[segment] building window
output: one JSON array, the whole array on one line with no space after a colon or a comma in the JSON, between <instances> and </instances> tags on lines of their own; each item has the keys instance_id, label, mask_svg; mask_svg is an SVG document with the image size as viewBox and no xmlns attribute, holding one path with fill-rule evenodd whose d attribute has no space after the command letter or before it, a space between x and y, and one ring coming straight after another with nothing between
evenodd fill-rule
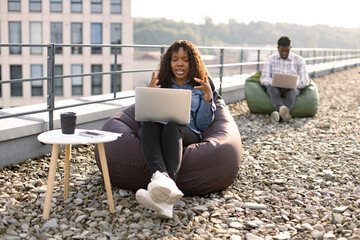
<instances>
[{"instance_id":1,"label":"building window","mask_svg":"<svg viewBox=\"0 0 360 240\"><path fill-rule=\"evenodd\" d=\"M42 5L41 7L42 1L43 0L29 0L29 11L32 12L41 12L42 10Z\"/></svg>"},{"instance_id":2,"label":"building window","mask_svg":"<svg viewBox=\"0 0 360 240\"><path fill-rule=\"evenodd\" d=\"M43 96L43 80L34 80L36 81L31 81L31 92L32 96ZM32 64L31 67L31 78L37 78L42 77L43 73L42 72L42 65L40 64Z\"/></svg>"},{"instance_id":3,"label":"building window","mask_svg":"<svg viewBox=\"0 0 360 240\"><path fill-rule=\"evenodd\" d=\"M21 43L21 22L9 22L8 27L9 25L9 43ZM10 54L21 54L21 47L11 47L9 48Z\"/></svg>"},{"instance_id":4,"label":"building window","mask_svg":"<svg viewBox=\"0 0 360 240\"><path fill-rule=\"evenodd\" d=\"M53 22L50 24L51 36L51 42L53 43L57 43L61 44L62 42L63 37L62 28L62 23L60 22ZM62 47L56 47L55 49L55 53L58 54L62 54Z\"/></svg>"},{"instance_id":5,"label":"building window","mask_svg":"<svg viewBox=\"0 0 360 240\"><path fill-rule=\"evenodd\" d=\"M101 95L102 93L102 75L96 75L91 77L91 89L92 95ZM102 65L91 65L91 69L92 73L98 72L102 72Z\"/></svg>"},{"instance_id":6,"label":"building window","mask_svg":"<svg viewBox=\"0 0 360 240\"><path fill-rule=\"evenodd\" d=\"M116 88L116 92L122 91L121 90L121 74L111 74L111 90L112 94L114 91L114 83L115 81ZM111 71L115 71L115 65L112 64L111 67ZM121 65L117 65L117 71L121 71Z\"/></svg>"},{"instance_id":7,"label":"building window","mask_svg":"<svg viewBox=\"0 0 360 240\"><path fill-rule=\"evenodd\" d=\"M82 36L82 23L71 23L71 43L74 44L81 44L83 43ZM72 47L72 54L82 54L82 48L80 47Z\"/></svg>"},{"instance_id":8,"label":"building window","mask_svg":"<svg viewBox=\"0 0 360 240\"><path fill-rule=\"evenodd\" d=\"M111 44L121 44L121 24L119 23L111 23ZM111 53L114 54L116 50L117 49L117 53L120 54L121 54L121 48L115 48L111 48Z\"/></svg>"},{"instance_id":9,"label":"building window","mask_svg":"<svg viewBox=\"0 0 360 240\"><path fill-rule=\"evenodd\" d=\"M91 44L102 44L102 24L100 23L91 23ZM92 47L91 49L91 53L94 54L102 54L102 48L100 47Z\"/></svg>"},{"instance_id":10,"label":"building window","mask_svg":"<svg viewBox=\"0 0 360 240\"><path fill-rule=\"evenodd\" d=\"M55 92L54 92L56 96L63 96L63 78L59 77L56 77L54 78L55 82L54 81L55 88ZM58 76L63 75L63 66L61 65L55 65L54 76Z\"/></svg>"},{"instance_id":11,"label":"building window","mask_svg":"<svg viewBox=\"0 0 360 240\"><path fill-rule=\"evenodd\" d=\"M71 12L74 13L82 13L82 0L71 0Z\"/></svg>"},{"instance_id":12,"label":"building window","mask_svg":"<svg viewBox=\"0 0 360 240\"><path fill-rule=\"evenodd\" d=\"M102 0L91 0L91 13L102 13Z\"/></svg>"},{"instance_id":13,"label":"building window","mask_svg":"<svg viewBox=\"0 0 360 240\"><path fill-rule=\"evenodd\" d=\"M19 12L21 11L21 0L8 0L8 11L12 11Z\"/></svg>"},{"instance_id":14,"label":"building window","mask_svg":"<svg viewBox=\"0 0 360 240\"><path fill-rule=\"evenodd\" d=\"M83 93L83 77L79 76L80 77L73 77L71 78L72 86L72 95L82 95ZM71 67L71 74L82 74L83 70L83 68L82 64L72 64Z\"/></svg>"},{"instance_id":15,"label":"building window","mask_svg":"<svg viewBox=\"0 0 360 240\"><path fill-rule=\"evenodd\" d=\"M41 44L42 42L42 23L40 22L30 22L30 43L33 44ZM40 47L31 47L30 49L30 53L33 54L42 54L42 48Z\"/></svg>"},{"instance_id":16,"label":"building window","mask_svg":"<svg viewBox=\"0 0 360 240\"><path fill-rule=\"evenodd\" d=\"M22 66L20 65L10 65L10 79L22 79ZM11 96L22 96L22 82L17 82L15 83L11 83Z\"/></svg>"},{"instance_id":17,"label":"building window","mask_svg":"<svg viewBox=\"0 0 360 240\"><path fill-rule=\"evenodd\" d=\"M50 12L62 12L62 0L51 0L50 3Z\"/></svg>"},{"instance_id":18,"label":"building window","mask_svg":"<svg viewBox=\"0 0 360 240\"><path fill-rule=\"evenodd\" d=\"M121 14L121 0L111 0L111 5L110 10L111 8L111 13Z\"/></svg>"}]
</instances>

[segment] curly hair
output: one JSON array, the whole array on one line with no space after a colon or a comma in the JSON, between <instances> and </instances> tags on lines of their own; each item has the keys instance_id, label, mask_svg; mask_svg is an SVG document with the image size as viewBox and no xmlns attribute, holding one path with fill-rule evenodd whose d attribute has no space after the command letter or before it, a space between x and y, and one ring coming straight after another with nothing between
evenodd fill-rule
<instances>
[{"instance_id":1,"label":"curly hair","mask_svg":"<svg viewBox=\"0 0 360 240\"><path fill-rule=\"evenodd\" d=\"M190 70L189 74L190 82L193 86L201 85L193 79L196 77L200 79L204 79L206 75L207 70L205 64L201 58L199 50L196 47L192 42L184 40L178 40L173 43L166 51L161 60L157 77L162 88L172 88L172 80L174 77L171 67L171 58L173 53L178 51L181 47L187 52L189 59Z\"/></svg>"}]
</instances>

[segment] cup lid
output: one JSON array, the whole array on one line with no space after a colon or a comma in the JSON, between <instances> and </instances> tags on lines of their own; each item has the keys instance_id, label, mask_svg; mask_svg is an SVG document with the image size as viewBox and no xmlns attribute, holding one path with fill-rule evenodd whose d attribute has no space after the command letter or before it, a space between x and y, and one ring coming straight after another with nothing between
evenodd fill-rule
<instances>
[{"instance_id":1,"label":"cup lid","mask_svg":"<svg viewBox=\"0 0 360 240\"><path fill-rule=\"evenodd\" d=\"M59 115L62 117L71 117L76 116L76 113L74 112L64 112Z\"/></svg>"}]
</instances>

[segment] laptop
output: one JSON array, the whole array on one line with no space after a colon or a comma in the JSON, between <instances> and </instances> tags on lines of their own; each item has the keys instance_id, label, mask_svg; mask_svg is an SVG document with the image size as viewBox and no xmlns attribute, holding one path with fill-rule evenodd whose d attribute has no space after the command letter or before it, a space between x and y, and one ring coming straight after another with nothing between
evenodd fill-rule
<instances>
[{"instance_id":1,"label":"laptop","mask_svg":"<svg viewBox=\"0 0 360 240\"><path fill-rule=\"evenodd\" d=\"M174 122L182 124L186 123L190 123L191 97L191 90L178 89L166 88L142 87L135 87L135 120L138 121L168 122Z\"/></svg>"},{"instance_id":2,"label":"laptop","mask_svg":"<svg viewBox=\"0 0 360 240\"><path fill-rule=\"evenodd\" d=\"M282 88L295 89L297 86L298 81L299 77L298 75L294 75L280 74L274 73L273 76L272 86L275 87Z\"/></svg>"}]
</instances>

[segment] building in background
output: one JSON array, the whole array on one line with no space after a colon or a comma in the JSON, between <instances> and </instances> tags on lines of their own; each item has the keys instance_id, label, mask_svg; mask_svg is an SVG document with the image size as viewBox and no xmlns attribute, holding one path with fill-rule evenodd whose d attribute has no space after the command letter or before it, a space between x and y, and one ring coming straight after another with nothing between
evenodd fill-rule
<instances>
[{"instance_id":1,"label":"building in background","mask_svg":"<svg viewBox=\"0 0 360 240\"><path fill-rule=\"evenodd\" d=\"M50 43L73 44L133 44L133 23L131 15L131 0L1 0L0 9L0 43L46 44ZM87 47L57 47L55 51L55 75L63 75L98 72L108 72L115 70L114 59L115 48ZM0 52L0 80L23 79L47 76L47 48L37 47L1 47ZM57 79L55 83L55 92L56 100L75 98L109 93L114 91L112 83L115 75L103 75ZM5 108L40 103L46 103L47 91L47 84L45 80L17 83L0 84L0 108ZM117 66L118 70L132 69L133 53L132 48L123 48L118 53ZM133 88L132 75L124 76L118 74L116 91L128 90Z\"/></svg>"}]
</instances>

